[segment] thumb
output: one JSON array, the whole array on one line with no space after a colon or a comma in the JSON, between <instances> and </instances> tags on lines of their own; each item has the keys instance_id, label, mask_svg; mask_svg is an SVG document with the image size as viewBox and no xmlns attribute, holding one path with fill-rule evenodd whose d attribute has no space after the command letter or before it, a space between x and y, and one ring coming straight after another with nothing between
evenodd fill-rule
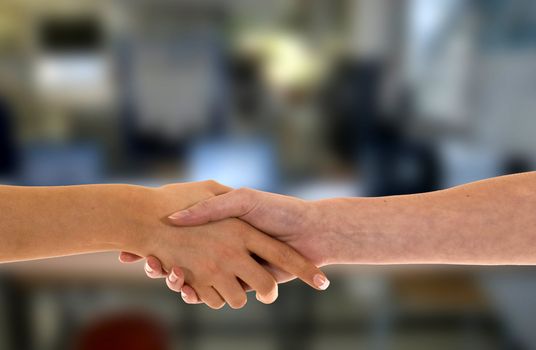
<instances>
[{"instance_id":1,"label":"thumb","mask_svg":"<svg viewBox=\"0 0 536 350\"><path fill-rule=\"evenodd\" d=\"M184 226L199 225L214 221L218 221L227 218L244 216L253 210L256 204L254 191L247 189L238 189L202 201L184 210L172 214L168 218L172 224L179 226Z\"/></svg>"}]
</instances>

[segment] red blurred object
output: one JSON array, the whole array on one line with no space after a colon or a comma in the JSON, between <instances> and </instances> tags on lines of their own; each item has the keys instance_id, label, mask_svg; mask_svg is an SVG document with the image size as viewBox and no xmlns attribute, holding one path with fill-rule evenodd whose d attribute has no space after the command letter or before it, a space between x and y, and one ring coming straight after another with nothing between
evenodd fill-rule
<instances>
[{"instance_id":1,"label":"red blurred object","mask_svg":"<svg viewBox=\"0 0 536 350\"><path fill-rule=\"evenodd\" d=\"M122 314L112 316L95 321L82 331L75 343L74 350L118 350L122 349L137 350L168 350L170 346L167 332L163 326L157 321L149 316L143 315Z\"/></svg>"}]
</instances>

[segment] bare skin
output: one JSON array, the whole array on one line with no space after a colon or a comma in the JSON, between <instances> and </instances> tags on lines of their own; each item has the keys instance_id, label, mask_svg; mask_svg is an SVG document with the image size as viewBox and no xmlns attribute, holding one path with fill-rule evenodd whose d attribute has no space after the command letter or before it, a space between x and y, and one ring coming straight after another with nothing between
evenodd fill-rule
<instances>
[{"instance_id":1,"label":"bare skin","mask_svg":"<svg viewBox=\"0 0 536 350\"><path fill-rule=\"evenodd\" d=\"M212 308L220 308L226 303L235 308L243 307L247 300L244 286L255 290L260 301L271 304L277 297L277 282L269 271L251 256L254 255L281 269L298 275L315 288L319 289L313 281L326 278L318 268L287 245L267 236L243 221L233 218L194 227L182 228L170 225L167 217L178 207L187 208L195 203L226 192L231 189L211 181L206 182L170 185L155 189L125 185L99 185L56 187L24 187L0 186L0 262L8 262L95 252L126 250L142 257L154 255L159 257L159 269L170 272L173 266L181 266L176 272L184 282L192 286L201 300Z\"/></svg>"},{"instance_id":2,"label":"bare skin","mask_svg":"<svg viewBox=\"0 0 536 350\"><path fill-rule=\"evenodd\" d=\"M175 225L188 226L217 221L229 217L240 218L268 234L289 244L319 266L334 264L463 264L486 265L536 265L536 171L522 174L499 177L460 186L445 190L421 194L373 198L340 198L309 202L294 198L246 189L235 190L206 200L172 216L172 221ZM173 285L173 290L182 290L185 301L191 303L200 302L193 287L178 279ZM153 276L163 274L158 261L151 260Z\"/></svg>"}]
</instances>

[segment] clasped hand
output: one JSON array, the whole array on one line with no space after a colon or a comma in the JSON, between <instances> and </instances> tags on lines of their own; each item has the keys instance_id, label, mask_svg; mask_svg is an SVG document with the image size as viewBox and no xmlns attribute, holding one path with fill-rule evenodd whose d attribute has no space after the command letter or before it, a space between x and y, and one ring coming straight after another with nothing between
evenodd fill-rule
<instances>
[{"instance_id":1,"label":"clasped hand","mask_svg":"<svg viewBox=\"0 0 536 350\"><path fill-rule=\"evenodd\" d=\"M254 204L255 191L244 189L234 190L212 181L199 183L168 185L156 190L160 192L147 211L167 214L148 229L158 233L153 235L147 252L121 252L120 259L123 263L134 262L146 257L145 272L151 278L165 277L169 288L180 293L187 303L204 303L217 310L227 304L233 308L242 308L247 302L246 291L254 290L258 300L264 303L273 303L278 295L277 283L285 282L297 277L315 289L322 290L328 288L329 282L318 266L324 265L322 259L312 248L316 242L297 239L295 233L304 214L300 211L301 200L274 194L272 199L280 205L285 205L294 210L285 210L286 218L272 217ZM177 198L183 198L182 208L176 206ZM189 209L173 213L174 209Z\"/></svg>"}]
</instances>

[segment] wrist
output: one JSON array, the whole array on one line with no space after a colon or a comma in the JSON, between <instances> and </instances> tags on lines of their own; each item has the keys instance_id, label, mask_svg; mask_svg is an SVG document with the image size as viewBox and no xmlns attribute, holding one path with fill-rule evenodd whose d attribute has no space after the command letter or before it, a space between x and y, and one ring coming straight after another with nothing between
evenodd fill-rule
<instances>
[{"instance_id":1,"label":"wrist","mask_svg":"<svg viewBox=\"0 0 536 350\"><path fill-rule=\"evenodd\" d=\"M327 264L386 264L420 262L426 254L420 244L423 236L418 233L427 231L418 228L416 222L422 222L418 217L425 217L426 207L418 207L415 203L418 196L396 196L392 197L363 198L342 198L322 200L315 203L318 219L315 225L322 234L321 244Z\"/></svg>"},{"instance_id":2,"label":"wrist","mask_svg":"<svg viewBox=\"0 0 536 350\"><path fill-rule=\"evenodd\" d=\"M118 186L114 194L115 200L114 211L117 216L118 224L116 231L114 233L115 249L129 252L137 254L141 256L147 256L153 250L154 234L157 225L161 224L160 219L153 211L158 198L157 189L147 187L128 185L116 185Z\"/></svg>"},{"instance_id":3,"label":"wrist","mask_svg":"<svg viewBox=\"0 0 536 350\"><path fill-rule=\"evenodd\" d=\"M326 265L356 263L368 263L375 259L377 244L376 240L382 235L377 235L376 228L373 228L374 224L370 225L371 221L374 221L373 214L369 209L372 203L370 198L333 198L313 202L312 206L315 213L314 234L317 238L317 243L321 250L322 258Z\"/></svg>"},{"instance_id":4,"label":"wrist","mask_svg":"<svg viewBox=\"0 0 536 350\"><path fill-rule=\"evenodd\" d=\"M316 254L319 260L320 266L332 265L338 263L339 250L337 236L337 229L334 225L335 220L333 218L334 199L327 199L325 200L320 200L307 202L307 214L309 224L307 229L303 231L308 233L311 239L312 245L314 245Z\"/></svg>"},{"instance_id":5,"label":"wrist","mask_svg":"<svg viewBox=\"0 0 536 350\"><path fill-rule=\"evenodd\" d=\"M157 188L123 185L121 197L121 219L128 231L122 236L121 243L125 248L120 249L142 256L156 255L168 235L176 236L187 228L172 226L167 223L168 216L177 211L188 207L198 202L214 196L216 192L221 191L223 187L210 181L172 184Z\"/></svg>"}]
</instances>

